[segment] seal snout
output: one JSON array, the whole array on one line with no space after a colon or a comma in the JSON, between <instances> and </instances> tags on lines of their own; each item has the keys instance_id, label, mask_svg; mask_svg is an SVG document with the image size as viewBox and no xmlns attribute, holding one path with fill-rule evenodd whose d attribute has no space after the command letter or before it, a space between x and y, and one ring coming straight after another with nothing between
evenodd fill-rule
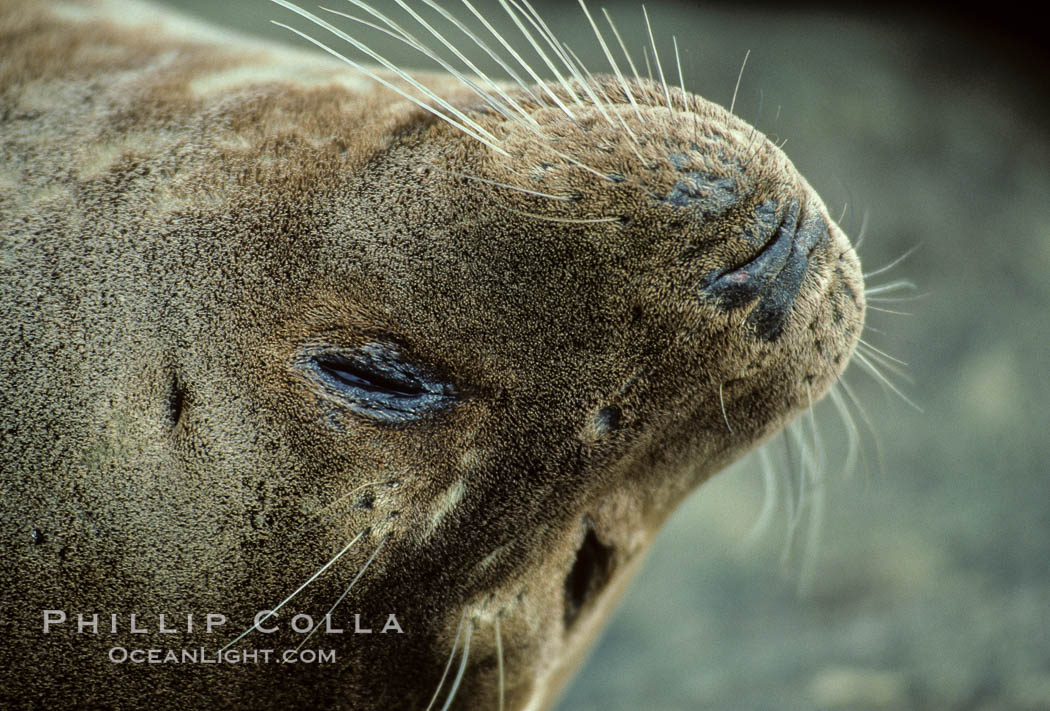
<instances>
[{"instance_id":1,"label":"seal snout","mask_svg":"<svg viewBox=\"0 0 1050 711\"><path fill-rule=\"evenodd\" d=\"M757 301L746 322L755 328L759 337L767 341L775 341L780 336L783 325L800 290L809 265L810 257L819 246L828 242L830 238L827 223L816 210L811 216L800 210L799 203L795 200L786 212L782 221L750 261L740 266L712 275L704 280L703 293L715 298L719 307L728 310L737 309Z\"/></svg>"}]
</instances>

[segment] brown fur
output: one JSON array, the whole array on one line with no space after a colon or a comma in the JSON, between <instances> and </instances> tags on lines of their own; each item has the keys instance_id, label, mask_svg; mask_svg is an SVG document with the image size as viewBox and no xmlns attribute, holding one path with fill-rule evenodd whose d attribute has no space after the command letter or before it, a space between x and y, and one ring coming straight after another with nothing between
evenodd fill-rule
<instances>
[{"instance_id":1,"label":"brown fur","mask_svg":"<svg viewBox=\"0 0 1050 711\"><path fill-rule=\"evenodd\" d=\"M2 693L19 706L424 709L435 692L462 619L474 635L454 709L497 708L496 619L501 629L506 708L542 708L555 698L665 518L688 491L774 432L821 395L844 368L864 315L858 260L816 196L777 148L720 107L674 89L675 117L656 86L634 84L644 120L623 109L640 146L588 106L575 124L556 109L516 96L560 147L557 155L446 76L425 79L497 136L509 159L334 61L244 43L233 48L38 10L36 3L7 1L0 15L0 152L2 459ZM811 256L805 280L778 339L759 338L747 320L754 303L727 309L700 294L705 275L752 259L755 207L776 199L779 219L792 199L827 224L831 236ZM112 645L218 649L306 580L363 530L362 540L280 613L281 633L248 636L239 647L294 647L303 637L286 631L293 613L323 615L381 542L383 548L335 616L379 626L395 612L405 634L316 635L308 646L338 650L336 665L133 665L108 662ZM414 422L389 426L360 416L303 374L302 360L317 347L351 350L379 339L456 385L457 405ZM714 219L665 198L698 175L731 181L741 202ZM125 630L132 611L155 630L154 613L229 616L221 634L134 636ZM74 634L71 623L43 635L44 609L102 614L101 634ZM286 67L254 83L231 69ZM554 201L464 175L572 198ZM614 78L599 84L621 106L625 100ZM107 634L110 613L122 613L121 634ZM564 157L624 180L603 180Z\"/></svg>"}]
</instances>

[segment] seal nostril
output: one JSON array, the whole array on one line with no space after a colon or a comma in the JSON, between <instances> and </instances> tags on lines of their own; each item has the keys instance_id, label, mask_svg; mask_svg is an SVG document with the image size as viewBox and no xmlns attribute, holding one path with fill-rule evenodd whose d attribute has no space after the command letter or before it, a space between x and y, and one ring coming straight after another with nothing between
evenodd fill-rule
<instances>
[{"instance_id":1,"label":"seal nostril","mask_svg":"<svg viewBox=\"0 0 1050 711\"><path fill-rule=\"evenodd\" d=\"M774 234L751 261L741 267L712 275L704 286L704 291L714 297L721 308L731 310L757 302L747 319L747 323L754 327L758 337L769 342L777 340L808 270L809 262L815 251L829 241L828 225L819 214L805 215L795 201Z\"/></svg>"},{"instance_id":2,"label":"seal nostril","mask_svg":"<svg viewBox=\"0 0 1050 711\"><path fill-rule=\"evenodd\" d=\"M565 628L570 628L578 618L581 612L606 585L611 577L613 566L613 548L602 543L588 522L586 535L576 555L576 559L565 581L565 608L564 612Z\"/></svg>"},{"instance_id":3,"label":"seal nostril","mask_svg":"<svg viewBox=\"0 0 1050 711\"><path fill-rule=\"evenodd\" d=\"M709 275L705 280L705 290L718 297L731 308L735 308L748 302L759 295L761 288L768 285L784 267L790 257L799 221L799 202L793 202L780 222L746 263Z\"/></svg>"}]
</instances>

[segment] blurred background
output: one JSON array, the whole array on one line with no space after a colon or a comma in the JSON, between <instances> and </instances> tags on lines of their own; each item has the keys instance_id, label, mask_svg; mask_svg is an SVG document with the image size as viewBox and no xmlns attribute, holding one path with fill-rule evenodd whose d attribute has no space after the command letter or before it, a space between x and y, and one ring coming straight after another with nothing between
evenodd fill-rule
<instances>
[{"instance_id":1,"label":"blurred background","mask_svg":"<svg viewBox=\"0 0 1050 711\"><path fill-rule=\"evenodd\" d=\"M769 446L779 483L771 525L753 536L765 499L762 469L754 456L705 484L673 517L631 591L559 707L560 711L710 709L941 709L1045 711L1050 708L1050 133L1046 53L1036 43L1035 23L1003 6L983 8L995 17L968 14L965 7L847 12L812 4L799 8L751 6L745 2L697 5L654 0L647 4L665 69L673 64L672 34L677 35L687 88L728 107L746 51L750 50L735 111L779 142L854 239L863 231L860 255L867 272L904 260L869 281L871 287L909 279L917 286L881 292L875 306L912 315L871 312L864 340L907 364L899 375L880 368L915 408L854 362L845 377L864 409L850 408L860 434L860 458L850 473L844 470L850 429L830 402L818 406L815 418L823 445L824 479L797 502L798 468L781 439ZM293 16L265 0L169 0L214 21L301 46L305 43L267 22ZM548 22L592 69L604 66L601 51L576 3L536 2ZM648 39L639 2L606 2L633 53ZM428 68L424 61L364 27L352 31L406 66ZM477 2L499 29L514 32L495 2Z\"/></svg>"}]
</instances>

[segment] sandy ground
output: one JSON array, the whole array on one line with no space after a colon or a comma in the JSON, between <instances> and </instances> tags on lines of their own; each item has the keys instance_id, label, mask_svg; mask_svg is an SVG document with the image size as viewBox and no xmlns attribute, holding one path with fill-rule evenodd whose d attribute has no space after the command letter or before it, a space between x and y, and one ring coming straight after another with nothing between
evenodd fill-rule
<instances>
[{"instance_id":1,"label":"sandy ground","mask_svg":"<svg viewBox=\"0 0 1050 711\"><path fill-rule=\"evenodd\" d=\"M632 709L897 709L1050 710L1050 438L1047 434L1050 354L1050 126L1046 87L981 39L935 25L827 13L713 10L655 1L647 4L664 58L671 57L671 32L678 35L687 87L728 106L744 53L751 51L736 107L739 114L786 144L785 150L853 236L868 224L860 252L867 271L883 266L915 247L905 263L872 279L873 286L910 278L919 288L890 295L919 298L874 304L913 315L872 314L865 339L909 365L893 379L921 413L853 364L846 378L864 404L870 427L853 411L861 429L863 459L849 476L842 471L848 429L827 402L816 413L827 462L825 515L816 538L807 537L816 496L806 496L799 536L788 535L789 506L782 498L768 532L743 545L763 505L762 474L754 458L715 478L678 510L594 653L558 708L562 711ZM215 19L288 40L265 23L280 12L261 0L221 4L192 0ZM548 6L543 13L577 52L598 66L600 55L574 2ZM606 3L634 49L644 42L639 4ZM784 483L793 472L775 441L772 451ZM807 575L806 552L816 561Z\"/></svg>"}]
</instances>

